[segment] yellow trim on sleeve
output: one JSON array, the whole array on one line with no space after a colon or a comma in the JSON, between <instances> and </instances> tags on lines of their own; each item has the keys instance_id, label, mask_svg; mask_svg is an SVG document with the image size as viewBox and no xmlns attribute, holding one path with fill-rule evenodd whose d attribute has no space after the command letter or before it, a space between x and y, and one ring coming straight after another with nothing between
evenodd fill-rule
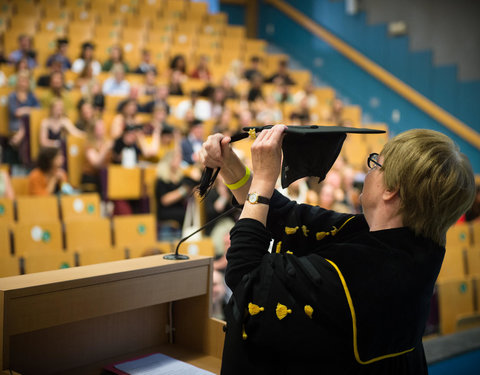
<instances>
[{"instance_id":1,"label":"yellow trim on sleeve","mask_svg":"<svg viewBox=\"0 0 480 375\"><path fill-rule=\"evenodd\" d=\"M385 359L394 357L402 355L412 351L416 348L415 347L401 352L383 355L383 356L376 357L366 361L362 361L359 356L357 342L357 337L356 316L355 311L349 290L345 280L340 270L336 264L328 259L326 259L335 269L339 277L343 287L349 307L352 319L353 337L353 344L354 354L356 361L360 364L365 365Z\"/></svg>"}]
</instances>

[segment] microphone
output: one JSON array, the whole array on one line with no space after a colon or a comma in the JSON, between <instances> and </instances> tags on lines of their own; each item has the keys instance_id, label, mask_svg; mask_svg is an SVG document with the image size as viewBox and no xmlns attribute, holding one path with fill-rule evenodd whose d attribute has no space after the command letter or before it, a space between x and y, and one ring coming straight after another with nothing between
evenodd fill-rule
<instances>
[{"instance_id":1,"label":"microphone","mask_svg":"<svg viewBox=\"0 0 480 375\"><path fill-rule=\"evenodd\" d=\"M175 251L175 253L166 255L162 258L169 260L185 260L189 259L189 256L181 254L179 254L179 248L181 244L194 235L207 227L211 224L215 222L219 219L229 214L235 210L240 208L242 206L236 205L231 208L230 209L211 220L192 233L185 237L180 240L177 245Z\"/></svg>"}]
</instances>

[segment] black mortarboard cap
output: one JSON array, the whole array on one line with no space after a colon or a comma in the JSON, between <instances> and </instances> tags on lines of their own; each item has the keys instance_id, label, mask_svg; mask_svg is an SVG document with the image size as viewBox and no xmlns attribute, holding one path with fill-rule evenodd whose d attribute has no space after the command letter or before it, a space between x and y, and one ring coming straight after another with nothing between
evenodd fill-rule
<instances>
[{"instance_id":1,"label":"black mortarboard cap","mask_svg":"<svg viewBox=\"0 0 480 375\"><path fill-rule=\"evenodd\" d=\"M304 177L318 177L320 182L323 180L337 158L342 148L344 142L348 133L359 133L372 134L385 133L385 131L375 129L332 126L307 125L305 126L287 126L286 133L282 144L283 158L281 174L281 183L283 188L287 187L293 182ZM215 179L218 171L214 173L207 168L202 179L199 190L201 196L205 195ZM247 133L242 133L232 136L231 143L245 138L254 130L256 134L264 129L270 129L272 125L260 127L246 127L242 129Z\"/></svg>"},{"instance_id":2,"label":"black mortarboard cap","mask_svg":"<svg viewBox=\"0 0 480 375\"><path fill-rule=\"evenodd\" d=\"M328 126L308 125L306 126L288 126L286 130L282 145L283 157L281 176L282 187L286 188L293 182L304 177L319 177L319 182L323 180L337 158L342 148L345 139L348 133L384 133L383 130L334 126ZM247 127L242 130L247 131L253 129L257 132L265 129L271 128L271 126L259 127Z\"/></svg>"}]
</instances>

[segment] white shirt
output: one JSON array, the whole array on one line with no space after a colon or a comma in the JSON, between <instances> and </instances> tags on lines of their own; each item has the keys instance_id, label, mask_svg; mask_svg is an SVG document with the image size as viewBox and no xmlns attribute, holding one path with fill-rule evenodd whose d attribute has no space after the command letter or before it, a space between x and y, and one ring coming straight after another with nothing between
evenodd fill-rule
<instances>
[{"instance_id":1,"label":"white shirt","mask_svg":"<svg viewBox=\"0 0 480 375\"><path fill-rule=\"evenodd\" d=\"M202 99L197 99L195 106L193 109L195 118L204 121L210 119L212 110L211 108L211 104L209 101ZM177 106L174 113L176 117L180 119L184 119L187 112L189 110L193 107L190 99L186 99L188 100L181 101Z\"/></svg>"},{"instance_id":2,"label":"white shirt","mask_svg":"<svg viewBox=\"0 0 480 375\"><path fill-rule=\"evenodd\" d=\"M105 79L103 86L102 91L104 95L127 96L130 92L130 84L128 81L124 80L120 82L118 82L112 77Z\"/></svg>"},{"instance_id":3,"label":"white shirt","mask_svg":"<svg viewBox=\"0 0 480 375\"><path fill-rule=\"evenodd\" d=\"M74 61L71 70L76 73L81 73L85 67L85 60L79 58ZM92 68L92 73L95 77L96 76L101 72L101 65L98 61L94 60L91 64Z\"/></svg>"}]
</instances>

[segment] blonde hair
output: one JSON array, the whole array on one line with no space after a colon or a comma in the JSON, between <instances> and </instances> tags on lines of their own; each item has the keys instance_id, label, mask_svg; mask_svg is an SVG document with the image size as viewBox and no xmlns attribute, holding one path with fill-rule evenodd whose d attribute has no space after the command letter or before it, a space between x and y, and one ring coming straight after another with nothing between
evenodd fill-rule
<instances>
[{"instance_id":1,"label":"blonde hair","mask_svg":"<svg viewBox=\"0 0 480 375\"><path fill-rule=\"evenodd\" d=\"M386 187L390 190L398 189L401 205L400 211L404 225L411 228L416 234L430 238L441 245L445 245L446 232L473 203L475 194L475 186L473 170L467 157L461 153L455 143L448 137L440 132L424 129L414 129L398 135L389 141L384 147L381 153L384 159L382 169Z\"/></svg>"}]
</instances>

